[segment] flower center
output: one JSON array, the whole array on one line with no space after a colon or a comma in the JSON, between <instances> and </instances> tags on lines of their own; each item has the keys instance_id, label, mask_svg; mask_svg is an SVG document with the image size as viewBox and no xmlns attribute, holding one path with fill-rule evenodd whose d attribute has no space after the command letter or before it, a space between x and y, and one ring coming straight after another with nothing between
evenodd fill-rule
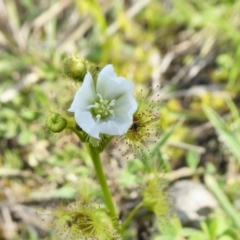
<instances>
[{"instance_id":1,"label":"flower center","mask_svg":"<svg viewBox=\"0 0 240 240\"><path fill-rule=\"evenodd\" d=\"M113 108L115 104L116 100L114 99L109 102L108 100L103 99L101 95L99 94L96 95L100 98L92 105L88 106L89 107L87 108L92 110L92 113L97 119L98 122L100 119L104 119L112 115L114 116L114 113Z\"/></svg>"}]
</instances>

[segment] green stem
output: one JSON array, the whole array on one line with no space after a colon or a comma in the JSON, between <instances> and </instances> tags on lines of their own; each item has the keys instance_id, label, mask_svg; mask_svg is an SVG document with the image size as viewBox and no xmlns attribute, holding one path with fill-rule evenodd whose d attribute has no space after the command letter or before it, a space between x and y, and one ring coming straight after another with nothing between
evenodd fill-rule
<instances>
[{"instance_id":1,"label":"green stem","mask_svg":"<svg viewBox=\"0 0 240 240\"><path fill-rule=\"evenodd\" d=\"M82 142L85 142L85 140L83 136L80 131L79 131L74 127L69 124L67 125L67 129L68 129L74 132Z\"/></svg>"},{"instance_id":2,"label":"green stem","mask_svg":"<svg viewBox=\"0 0 240 240\"><path fill-rule=\"evenodd\" d=\"M108 187L105 175L103 169L101 161L99 152L91 145L86 143L87 148L92 159L95 169L97 177L102 189L107 207L110 213L110 214L113 224L117 231L119 231L118 219L115 208L110 191Z\"/></svg>"},{"instance_id":3,"label":"green stem","mask_svg":"<svg viewBox=\"0 0 240 240\"><path fill-rule=\"evenodd\" d=\"M101 144L97 149L100 153L104 150L109 143L113 138L111 135L111 137L109 136L106 140L105 138L105 142L104 140L102 144L101 142Z\"/></svg>"},{"instance_id":4,"label":"green stem","mask_svg":"<svg viewBox=\"0 0 240 240\"><path fill-rule=\"evenodd\" d=\"M137 212L139 209L143 207L143 203L141 201L139 204L134 207L134 208L130 213L127 218L122 225L121 229L121 233L125 233L124 232L132 220L134 216Z\"/></svg>"}]
</instances>

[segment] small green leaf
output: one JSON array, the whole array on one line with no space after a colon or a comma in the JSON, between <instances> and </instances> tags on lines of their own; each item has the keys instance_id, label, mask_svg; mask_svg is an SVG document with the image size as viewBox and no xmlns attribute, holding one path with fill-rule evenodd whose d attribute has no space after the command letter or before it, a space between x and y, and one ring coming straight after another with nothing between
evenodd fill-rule
<instances>
[{"instance_id":1,"label":"small green leaf","mask_svg":"<svg viewBox=\"0 0 240 240\"><path fill-rule=\"evenodd\" d=\"M199 165L200 159L199 154L195 151L193 150L191 150L187 152L186 161L188 166L193 169L197 169L198 163Z\"/></svg>"}]
</instances>

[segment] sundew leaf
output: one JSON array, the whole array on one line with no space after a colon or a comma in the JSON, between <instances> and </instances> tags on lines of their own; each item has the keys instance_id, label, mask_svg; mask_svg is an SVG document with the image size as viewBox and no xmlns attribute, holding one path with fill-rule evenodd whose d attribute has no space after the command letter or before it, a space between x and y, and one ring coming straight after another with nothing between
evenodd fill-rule
<instances>
[{"instance_id":1,"label":"sundew leaf","mask_svg":"<svg viewBox=\"0 0 240 240\"><path fill-rule=\"evenodd\" d=\"M159 224L158 227L160 231L163 236L164 237L165 235L167 240L167 237L171 237L171 239L177 239L177 237L182 235L182 233L183 229L181 223L179 219L175 214L171 220L170 220L168 224ZM164 238L159 238L159 239L163 240Z\"/></svg>"},{"instance_id":2,"label":"sundew leaf","mask_svg":"<svg viewBox=\"0 0 240 240\"><path fill-rule=\"evenodd\" d=\"M239 152L240 146L240 141L235 135L229 128L227 125L216 112L211 109L210 107L204 106L203 109L205 113L216 130L218 134L229 149L233 155L237 158L238 161L240 161L240 150Z\"/></svg>"}]
</instances>

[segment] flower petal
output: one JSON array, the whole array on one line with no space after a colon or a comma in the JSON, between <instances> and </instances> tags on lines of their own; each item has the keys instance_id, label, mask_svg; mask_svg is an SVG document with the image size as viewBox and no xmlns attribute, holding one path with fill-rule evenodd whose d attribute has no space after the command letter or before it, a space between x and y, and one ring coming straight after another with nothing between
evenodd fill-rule
<instances>
[{"instance_id":1,"label":"flower petal","mask_svg":"<svg viewBox=\"0 0 240 240\"><path fill-rule=\"evenodd\" d=\"M83 111L79 110L75 112L75 119L77 123L86 133L95 138L99 139L99 137L100 129L96 123L96 121L93 117L91 113L87 111Z\"/></svg>"},{"instance_id":2,"label":"flower petal","mask_svg":"<svg viewBox=\"0 0 240 240\"><path fill-rule=\"evenodd\" d=\"M126 133L132 124L133 122L133 115L136 111L138 106L136 101L133 97L132 94L126 94L117 100L114 110L115 117L115 121L118 121L121 127L122 134Z\"/></svg>"},{"instance_id":3,"label":"flower petal","mask_svg":"<svg viewBox=\"0 0 240 240\"><path fill-rule=\"evenodd\" d=\"M125 117L132 119L133 114L134 114L137 109L137 103L135 99L133 98L132 94L128 93L123 95L116 101L114 108L114 114L119 117L122 116L120 117L127 118Z\"/></svg>"},{"instance_id":4,"label":"flower petal","mask_svg":"<svg viewBox=\"0 0 240 240\"><path fill-rule=\"evenodd\" d=\"M113 99L117 100L120 96L129 91L131 91L132 93L133 87L133 83L122 77L117 77L112 65L108 65L103 68L99 74L97 81L97 88L96 86L97 93L100 93L103 98L109 100L113 100Z\"/></svg>"},{"instance_id":5,"label":"flower petal","mask_svg":"<svg viewBox=\"0 0 240 240\"><path fill-rule=\"evenodd\" d=\"M122 132L119 124L116 123L116 121L109 120L105 122L101 122L101 124L99 126L100 132L105 134L114 135L122 135Z\"/></svg>"},{"instance_id":6,"label":"flower petal","mask_svg":"<svg viewBox=\"0 0 240 240\"><path fill-rule=\"evenodd\" d=\"M74 112L80 109L86 110L88 106L94 103L96 96L96 92L93 80L91 75L89 72L85 75L84 80L82 86L78 89L75 95L72 103L68 111L73 112Z\"/></svg>"}]
</instances>

